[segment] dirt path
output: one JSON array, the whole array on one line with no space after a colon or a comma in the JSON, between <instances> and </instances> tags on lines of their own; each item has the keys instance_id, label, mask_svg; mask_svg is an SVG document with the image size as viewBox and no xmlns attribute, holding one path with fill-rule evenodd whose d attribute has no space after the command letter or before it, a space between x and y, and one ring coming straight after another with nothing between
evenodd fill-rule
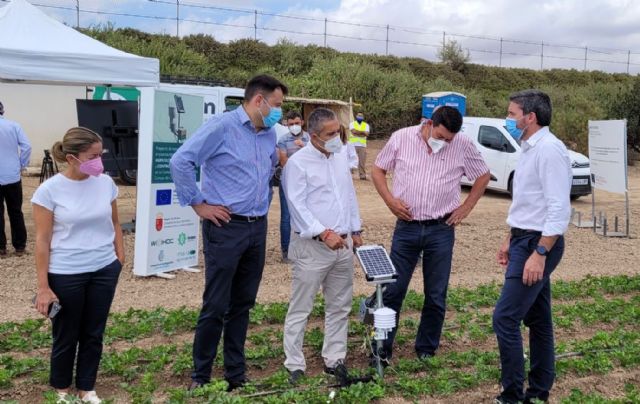
<instances>
[{"instance_id":1,"label":"dirt path","mask_svg":"<svg viewBox=\"0 0 640 404\"><path fill-rule=\"evenodd\" d=\"M589 275L633 274L640 272L640 241L638 237L638 219L640 215L640 167L630 167L629 174L631 213L631 239L607 239L594 235L591 230L571 227L567 235L567 248L562 262L555 273L555 279L579 279ZM502 280L502 270L494 262L495 250L507 231L505 220L510 202L509 196L489 191L480 201L470 217L457 230L451 282L452 286L470 286ZM125 239L128 261L120 279L113 307L113 311L124 311L131 307L145 309L161 306L172 308L183 306L196 307L200 305L204 279L203 274L179 272L174 280L135 277L132 273L134 235L127 235ZM28 254L22 257L10 256L0 260L0 300L4 308L0 312L0 322L20 320L37 316L29 304L35 289L34 260L33 251L34 231L29 200L38 184L37 177L24 178L24 211L29 235ZM288 301L290 290L291 272L288 266L280 263L279 242L279 201L276 194L269 213L269 224L267 262L258 298L259 302ZM355 181L365 232L363 236L366 243L384 244L389 249L395 220L378 195L371 181ZM118 202L122 223L130 221L135 215L135 187L121 185ZM597 195L598 208L607 209L610 217L623 213L623 197L601 193ZM354 289L356 295L369 293L374 289L365 282L360 269L356 269ZM590 214L591 203L588 197L574 201L573 206L585 214ZM383 142L374 140L370 146L368 163L370 167ZM422 289L421 274L418 269L411 288Z\"/></svg>"}]
</instances>

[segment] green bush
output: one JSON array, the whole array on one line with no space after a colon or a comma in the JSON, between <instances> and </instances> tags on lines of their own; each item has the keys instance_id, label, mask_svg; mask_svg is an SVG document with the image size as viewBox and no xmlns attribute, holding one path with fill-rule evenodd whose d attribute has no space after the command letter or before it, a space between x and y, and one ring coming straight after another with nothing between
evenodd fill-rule
<instances>
[{"instance_id":1,"label":"green bush","mask_svg":"<svg viewBox=\"0 0 640 404\"><path fill-rule=\"evenodd\" d=\"M314 45L301 46L284 39L273 46L251 39L236 40L227 44L216 41L213 37L201 34L188 36L180 39L166 35L154 35L128 28L116 30L111 24L82 30L86 34L124 51L160 59L161 74L197 77L223 81L241 88L251 76L261 73L273 74L283 80L291 89L290 94L296 96L348 100L351 96L354 101L361 104L374 136L387 136L399 128L417 123L420 116L420 102L422 94L433 91L456 91L467 95L468 116L505 117L509 93L528 88L541 88L551 95L554 108L552 129L561 139L575 144L580 152L587 152L587 121L591 119L628 118L630 137L637 136L640 130L640 104L637 100L640 87L640 80L625 74L610 74L602 72L554 69L541 71L513 68L503 68L465 63L464 69L456 69L449 64L432 62L417 58L341 53L335 50Z\"/></svg>"}]
</instances>

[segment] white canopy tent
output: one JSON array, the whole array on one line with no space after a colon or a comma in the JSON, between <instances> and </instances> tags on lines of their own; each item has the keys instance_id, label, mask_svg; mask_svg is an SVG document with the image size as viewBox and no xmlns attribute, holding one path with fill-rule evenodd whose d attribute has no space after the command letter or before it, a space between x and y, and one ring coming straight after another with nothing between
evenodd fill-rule
<instances>
[{"instance_id":1,"label":"white canopy tent","mask_svg":"<svg viewBox=\"0 0 640 404\"><path fill-rule=\"evenodd\" d=\"M14 0L0 9L0 81L58 84L100 85L105 84L125 86L156 86L159 82L159 63L157 59L141 57L112 48L69 27L48 16L25 0Z\"/></svg>"}]
</instances>

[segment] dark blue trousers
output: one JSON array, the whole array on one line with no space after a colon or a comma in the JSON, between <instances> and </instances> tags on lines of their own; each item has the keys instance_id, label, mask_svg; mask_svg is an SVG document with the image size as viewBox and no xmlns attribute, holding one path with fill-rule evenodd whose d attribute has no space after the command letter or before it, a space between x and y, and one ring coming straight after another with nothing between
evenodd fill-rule
<instances>
[{"instance_id":1,"label":"dark blue trousers","mask_svg":"<svg viewBox=\"0 0 640 404\"><path fill-rule=\"evenodd\" d=\"M417 223L398 220L396 226L393 237L390 257L398 274L398 278L395 283L388 284L385 288L383 296L384 305L396 311L398 323L400 310L421 252L423 256L423 288L425 299L415 343L415 350L418 355L426 354L433 355L438 348L446 310L446 298L450 274L455 234L454 227L443 224L426 225ZM394 338L397 331L397 326L389 335L383 346L382 354L389 358L391 357Z\"/></svg>"},{"instance_id":2,"label":"dark blue trousers","mask_svg":"<svg viewBox=\"0 0 640 404\"><path fill-rule=\"evenodd\" d=\"M103 348L103 336L109 312L122 266L120 261L116 260L98 271L76 274L48 274L49 286L58 298L62 309L52 320L52 332L53 338L50 367L50 385L57 389L65 389L72 385L74 362L76 369L76 386L79 390L88 391L94 390L95 382Z\"/></svg>"},{"instance_id":3,"label":"dark blue trousers","mask_svg":"<svg viewBox=\"0 0 640 404\"><path fill-rule=\"evenodd\" d=\"M0 185L0 250L5 250L7 245L7 241L5 233L4 206L6 202L11 232L11 240L13 247L17 250L25 250L27 239L27 232L22 211L22 206L23 198L21 181L12 184Z\"/></svg>"},{"instance_id":4,"label":"dark blue trousers","mask_svg":"<svg viewBox=\"0 0 640 404\"><path fill-rule=\"evenodd\" d=\"M493 315L493 326L498 342L501 361L501 383L503 390L501 396L502 400L515 402L530 398L547 399L555 378L555 356L551 304L551 294L550 275L559 263L564 251L564 238L560 236L546 258L543 280L527 287L522 281L524 266L527 260L535 250L540 238L540 233L530 233L519 237L512 237L509 252L509 262L506 272L504 285ZM520 327L522 321L530 330L529 342L531 363L526 394L524 393L525 368L522 337Z\"/></svg>"},{"instance_id":5,"label":"dark blue trousers","mask_svg":"<svg viewBox=\"0 0 640 404\"><path fill-rule=\"evenodd\" d=\"M224 357L224 378L230 381L242 381L245 377L246 368L244 348L249 320L249 311L254 305L265 262L267 222L266 217L252 223L233 219L219 228L209 220L203 220L203 245L205 260L205 287L203 295L203 303L196 327L193 350L194 371L191 378L196 382L205 384L210 381L213 362L216 356L218 344L224 331L223 351Z\"/></svg>"}]
</instances>

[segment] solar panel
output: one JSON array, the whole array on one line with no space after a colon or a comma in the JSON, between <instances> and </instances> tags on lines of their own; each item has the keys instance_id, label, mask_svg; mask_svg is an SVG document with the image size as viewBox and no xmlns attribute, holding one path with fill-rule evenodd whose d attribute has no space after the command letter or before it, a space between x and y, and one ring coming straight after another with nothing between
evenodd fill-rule
<instances>
[{"instance_id":1,"label":"solar panel","mask_svg":"<svg viewBox=\"0 0 640 404\"><path fill-rule=\"evenodd\" d=\"M367 281L376 281L394 279L397 277L396 271L384 247L377 245L369 245L356 248L356 254L365 273Z\"/></svg>"}]
</instances>

